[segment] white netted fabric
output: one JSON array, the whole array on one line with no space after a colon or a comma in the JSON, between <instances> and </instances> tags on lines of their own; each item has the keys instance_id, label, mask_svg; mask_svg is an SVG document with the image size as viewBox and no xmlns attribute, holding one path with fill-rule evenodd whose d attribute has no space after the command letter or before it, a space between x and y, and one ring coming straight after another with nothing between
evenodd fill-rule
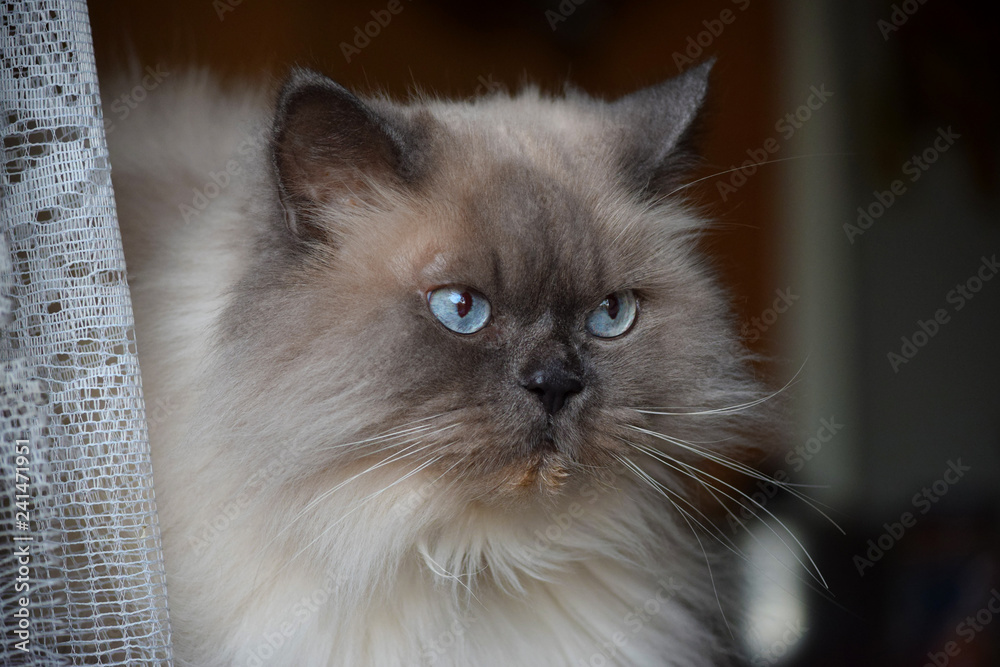
<instances>
[{"instance_id":1,"label":"white netted fabric","mask_svg":"<svg viewBox=\"0 0 1000 667\"><path fill-rule=\"evenodd\" d=\"M3 3L0 61L0 111L5 129L0 187L0 371L0 600L2 604L0 665L69 664L135 665L171 663L165 584L129 292L115 210L86 2L16 0Z\"/></svg>"}]
</instances>

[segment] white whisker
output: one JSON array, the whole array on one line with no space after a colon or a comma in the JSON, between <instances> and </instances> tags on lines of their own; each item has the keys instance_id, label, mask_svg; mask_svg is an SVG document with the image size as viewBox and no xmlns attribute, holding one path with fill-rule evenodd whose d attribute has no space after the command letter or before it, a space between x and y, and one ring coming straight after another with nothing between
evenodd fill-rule
<instances>
[{"instance_id":1,"label":"white whisker","mask_svg":"<svg viewBox=\"0 0 1000 667\"><path fill-rule=\"evenodd\" d=\"M663 196L663 200L700 182L745 169L744 166L731 168L702 177L681 185ZM816 157L838 157L853 154L847 153L816 153L812 154L791 156L758 162L754 163L754 167L771 164Z\"/></svg>"},{"instance_id":2,"label":"white whisker","mask_svg":"<svg viewBox=\"0 0 1000 667\"><path fill-rule=\"evenodd\" d=\"M680 516L687 524L703 553L711 582L721 616L731 636L736 640L724 611L714 577L709 557L699 536L684 511L679 508L666 494L662 495L677 509L680 511ZM617 454L613 455L624 465L628 465L627 460ZM633 470L637 470L648 479L651 479L636 466ZM659 490L657 486L652 487Z\"/></svg>"},{"instance_id":3,"label":"white whisker","mask_svg":"<svg viewBox=\"0 0 1000 667\"><path fill-rule=\"evenodd\" d=\"M462 581L459 576L448 572L445 568L436 562L427 550L425 543L421 543L418 548L419 552L424 559L433 566L429 566L433 574L441 578L450 579L463 586L469 593L481 606L485 607L472 590L470 585ZM472 577L486 570L485 567L468 574L470 581Z\"/></svg>"},{"instance_id":4,"label":"white whisker","mask_svg":"<svg viewBox=\"0 0 1000 667\"><path fill-rule=\"evenodd\" d=\"M815 576L810 570L795 554L795 552L779 534L765 522L763 522L789 550L803 568L821 583L825 589L829 587L815 562L807 550L797 537L774 513L767 509L764 505L734 486L702 470L676 459L669 457L658 451L648 447L633 444L632 446L664 464L683 472L685 472L675 467L675 463L685 469L705 476L731 489L751 502L765 512L780 525L802 551L812 566ZM718 492L739 505L744 506L740 502L717 487L715 487ZM697 479L694 475L688 474L693 478Z\"/></svg>"},{"instance_id":5,"label":"white whisker","mask_svg":"<svg viewBox=\"0 0 1000 667\"><path fill-rule=\"evenodd\" d=\"M690 451L715 462L724 467L775 486L782 489L800 500L827 520L843 534L847 534L840 525L821 509L815 501L796 489L796 484L776 480L742 463L718 453L699 447L687 441L633 425L626 425L630 428Z\"/></svg>"},{"instance_id":6,"label":"white whisker","mask_svg":"<svg viewBox=\"0 0 1000 667\"><path fill-rule=\"evenodd\" d=\"M406 447L391 454L379 462L360 472L355 474L319 495L299 510L276 536L284 532L311 509L348 484L362 476L372 471L428 448L433 444L425 445L413 451L407 452L423 441L418 439Z\"/></svg>"},{"instance_id":7,"label":"white whisker","mask_svg":"<svg viewBox=\"0 0 1000 667\"><path fill-rule=\"evenodd\" d=\"M638 475L641 479L649 484L662 495L680 512L687 512L681 508L670 498L665 495L668 493L675 496L696 512L707 522L711 525L711 520L689 500L679 493L668 487L648 474L633 462L616 454L616 458ZM708 534L712 535L721 544L735 555L746 560L746 556L741 552L734 542L723 533L721 529L717 529L719 534L729 542L728 544L718 537L701 522L691 516L690 518Z\"/></svg>"},{"instance_id":8,"label":"white whisker","mask_svg":"<svg viewBox=\"0 0 1000 667\"><path fill-rule=\"evenodd\" d=\"M718 408L667 407L657 408L629 408L635 411L644 414L671 416L723 415L744 411L774 398L786 390L795 383L808 361L808 357L788 382L779 389L763 397L740 404Z\"/></svg>"},{"instance_id":9,"label":"white whisker","mask_svg":"<svg viewBox=\"0 0 1000 667\"><path fill-rule=\"evenodd\" d=\"M314 451L324 451L356 446L384 440L390 439L415 432L432 428L430 424L419 424L416 426L409 425L427 421L441 416L446 413L440 413L440 414L412 421L402 425L396 430L361 440L318 448ZM410 426L410 428L404 427Z\"/></svg>"},{"instance_id":10,"label":"white whisker","mask_svg":"<svg viewBox=\"0 0 1000 667\"><path fill-rule=\"evenodd\" d=\"M440 460L440 456L429 459L398 479L379 490L369 495L357 502L355 506L348 511L337 520L324 528L324 530L311 541L300 549L289 559L288 563L290 563L303 553L349 516L376 497Z\"/></svg>"},{"instance_id":11,"label":"white whisker","mask_svg":"<svg viewBox=\"0 0 1000 667\"><path fill-rule=\"evenodd\" d=\"M700 478L685 471L684 474L698 482L742 529L777 562L789 572L811 587L813 587L811 583L802 578L783 561L767 548L760 540L732 510L716 494L722 492L711 484ZM754 563L748 559L745 561L761 574L770 578ZM734 500L741 508L746 508L743 504ZM820 591L821 589L814 587L814 590ZM634 446L636 443L628 443ZM755 512L754 516L759 518ZM732 500L730 496L725 496Z\"/></svg>"},{"instance_id":12,"label":"white whisker","mask_svg":"<svg viewBox=\"0 0 1000 667\"><path fill-rule=\"evenodd\" d=\"M355 474L319 495L299 510L290 520L261 547L261 553L270 546L282 535L294 526L308 511L351 482L372 471L432 447L434 442L410 451L414 447L423 441L419 439L412 442L408 441L392 444L381 448L369 454L375 454L392 447L396 447L406 443L411 443L402 449L392 453L378 463L371 466L365 470ZM426 438L442 432L458 425L452 424L422 436Z\"/></svg>"}]
</instances>

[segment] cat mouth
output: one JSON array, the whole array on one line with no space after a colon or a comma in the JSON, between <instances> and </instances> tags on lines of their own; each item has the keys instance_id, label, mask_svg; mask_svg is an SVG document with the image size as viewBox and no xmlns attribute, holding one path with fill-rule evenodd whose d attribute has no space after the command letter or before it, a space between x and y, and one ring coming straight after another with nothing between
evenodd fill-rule
<instances>
[{"instance_id":1,"label":"cat mouth","mask_svg":"<svg viewBox=\"0 0 1000 667\"><path fill-rule=\"evenodd\" d=\"M554 436L551 431L551 425L541 436L533 446L533 451L539 453L546 454L544 453L554 454L559 452L559 449L556 444Z\"/></svg>"},{"instance_id":2,"label":"cat mouth","mask_svg":"<svg viewBox=\"0 0 1000 667\"><path fill-rule=\"evenodd\" d=\"M564 483L568 476L568 462L565 454L558 445L550 424L544 431L533 438L529 445L529 450L513 484L514 487L525 490L535 488L549 492L557 491Z\"/></svg>"},{"instance_id":3,"label":"cat mouth","mask_svg":"<svg viewBox=\"0 0 1000 667\"><path fill-rule=\"evenodd\" d=\"M569 475L568 468L564 456L558 453L553 443L551 449L537 449L529 459L519 478L512 485L519 489L526 490L534 488L547 492L556 492L563 486Z\"/></svg>"}]
</instances>

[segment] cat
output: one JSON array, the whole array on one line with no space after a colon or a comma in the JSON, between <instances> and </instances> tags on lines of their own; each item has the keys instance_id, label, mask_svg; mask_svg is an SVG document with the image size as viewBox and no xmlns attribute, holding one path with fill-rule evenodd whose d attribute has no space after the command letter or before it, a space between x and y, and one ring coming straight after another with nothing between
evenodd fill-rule
<instances>
[{"instance_id":1,"label":"cat","mask_svg":"<svg viewBox=\"0 0 1000 667\"><path fill-rule=\"evenodd\" d=\"M738 660L735 575L703 506L709 495L736 497L705 469L765 445L778 410L754 377L725 295L697 244L709 224L682 196L707 93L711 62L609 102L573 90L551 97L531 87L457 102L419 95L404 103L379 95L359 96L310 69L294 69L274 96L267 85L226 87L204 72L174 73L108 135L114 182L136 317L137 341L147 404L159 406L149 422L176 665L468 665L473 666L716 665Z\"/></svg>"}]
</instances>

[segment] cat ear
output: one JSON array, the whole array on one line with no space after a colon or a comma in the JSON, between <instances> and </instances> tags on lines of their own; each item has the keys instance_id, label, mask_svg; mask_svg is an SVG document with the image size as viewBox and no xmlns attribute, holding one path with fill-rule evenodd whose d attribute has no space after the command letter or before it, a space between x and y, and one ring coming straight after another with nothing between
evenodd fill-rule
<instances>
[{"instance_id":1,"label":"cat ear","mask_svg":"<svg viewBox=\"0 0 1000 667\"><path fill-rule=\"evenodd\" d=\"M627 179L638 189L656 196L666 194L677 187L696 160L694 140L698 132L708 86L710 70L715 63L713 58L671 79L627 95L611 103L612 113L626 134L621 145L623 166Z\"/></svg>"},{"instance_id":2,"label":"cat ear","mask_svg":"<svg viewBox=\"0 0 1000 667\"><path fill-rule=\"evenodd\" d=\"M310 70L296 69L290 75L279 95L273 129L273 160L288 228L297 239L305 241L327 241L330 235L324 220L332 207L357 205L372 196L374 188L402 184L415 179L418 152L413 145L416 133L400 118L388 118L330 79Z\"/></svg>"}]
</instances>

